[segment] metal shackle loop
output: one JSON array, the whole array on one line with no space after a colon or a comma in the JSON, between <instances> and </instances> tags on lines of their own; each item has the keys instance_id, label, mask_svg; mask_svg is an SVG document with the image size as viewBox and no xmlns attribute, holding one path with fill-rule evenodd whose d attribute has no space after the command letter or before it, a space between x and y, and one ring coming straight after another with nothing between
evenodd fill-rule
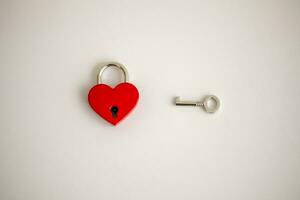
<instances>
[{"instance_id":1,"label":"metal shackle loop","mask_svg":"<svg viewBox=\"0 0 300 200\"><path fill-rule=\"evenodd\" d=\"M121 63L115 62L108 62L110 63L106 63L100 70L97 78L97 82L98 84L102 84L102 75L105 70L110 67L116 67L122 71L124 76L124 82L128 82L129 80L129 76L126 68Z\"/></svg>"}]
</instances>

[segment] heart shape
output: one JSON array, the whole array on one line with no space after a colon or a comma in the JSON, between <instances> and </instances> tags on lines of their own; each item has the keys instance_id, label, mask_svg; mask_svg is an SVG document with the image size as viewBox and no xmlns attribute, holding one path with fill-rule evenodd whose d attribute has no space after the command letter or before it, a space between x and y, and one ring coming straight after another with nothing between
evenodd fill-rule
<instances>
[{"instance_id":1,"label":"heart shape","mask_svg":"<svg viewBox=\"0 0 300 200\"><path fill-rule=\"evenodd\" d=\"M96 85L89 91L88 98L89 103L95 112L107 121L116 126L135 106L137 102L139 97L139 93L136 87L132 84L127 82L119 84L114 88L111 87L105 84L100 84Z\"/></svg>"}]
</instances>

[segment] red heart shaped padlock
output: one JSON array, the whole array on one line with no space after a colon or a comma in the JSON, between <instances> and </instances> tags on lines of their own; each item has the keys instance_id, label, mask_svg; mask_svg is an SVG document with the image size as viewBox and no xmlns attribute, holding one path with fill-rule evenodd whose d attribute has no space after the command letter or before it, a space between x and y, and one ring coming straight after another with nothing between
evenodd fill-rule
<instances>
[{"instance_id":1,"label":"red heart shaped padlock","mask_svg":"<svg viewBox=\"0 0 300 200\"><path fill-rule=\"evenodd\" d=\"M99 73L98 78L98 84L96 85L89 91L88 98L89 103L95 112L107 121L116 126L118 122L119 122L134 108L137 103L139 97L139 93L136 87L132 84L127 82L128 80L128 74L126 68L122 64L113 62L103 66ZM124 83L119 84L113 88L107 85L102 83L101 77L104 70L108 67L112 67L112 66L118 68L122 70L124 74Z\"/></svg>"}]
</instances>

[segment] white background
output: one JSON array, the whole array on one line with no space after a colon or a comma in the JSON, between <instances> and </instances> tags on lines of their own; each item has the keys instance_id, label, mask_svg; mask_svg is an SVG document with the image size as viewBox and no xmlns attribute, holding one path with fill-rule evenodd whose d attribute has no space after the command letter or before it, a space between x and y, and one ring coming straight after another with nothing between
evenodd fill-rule
<instances>
[{"instance_id":1,"label":"white background","mask_svg":"<svg viewBox=\"0 0 300 200\"><path fill-rule=\"evenodd\" d=\"M0 86L1 91L0 108L0 200L64 200L68 199L105 200L200 200L300 200L300 68L300 4L298 0L266 1L162 1L88 0L82 1L0 0ZM107 61L117 61L123 63L129 71L130 81L136 85L140 92L140 101L135 110L115 128L96 115L87 103L87 92L95 84L99 65ZM221 109L215 114L207 114L201 109L193 107L177 107L172 104L174 96L178 95L187 100L199 100L207 94L215 94L222 100ZM105 79L111 84L118 77L115 69L105 73Z\"/></svg>"}]
</instances>

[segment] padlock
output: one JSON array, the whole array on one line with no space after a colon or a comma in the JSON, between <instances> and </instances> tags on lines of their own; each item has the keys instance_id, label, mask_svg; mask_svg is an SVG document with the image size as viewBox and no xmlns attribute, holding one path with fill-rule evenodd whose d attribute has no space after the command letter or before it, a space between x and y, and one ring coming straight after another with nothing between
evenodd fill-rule
<instances>
[{"instance_id":1,"label":"padlock","mask_svg":"<svg viewBox=\"0 0 300 200\"><path fill-rule=\"evenodd\" d=\"M96 85L89 91L88 98L89 103L93 110L104 119L114 125L116 125L124 118L125 118L136 105L138 101L139 97L139 93L137 88L132 84L128 82L129 78L128 73L126 69L122 64L115 62L111 62L104 65L100 70L98 76L98 84ZM116 67L122 71L124 75L124 82L119 84L113 88L108 85L102 83L102 73L109 67Z\"/></svg>"}]
</instances>

